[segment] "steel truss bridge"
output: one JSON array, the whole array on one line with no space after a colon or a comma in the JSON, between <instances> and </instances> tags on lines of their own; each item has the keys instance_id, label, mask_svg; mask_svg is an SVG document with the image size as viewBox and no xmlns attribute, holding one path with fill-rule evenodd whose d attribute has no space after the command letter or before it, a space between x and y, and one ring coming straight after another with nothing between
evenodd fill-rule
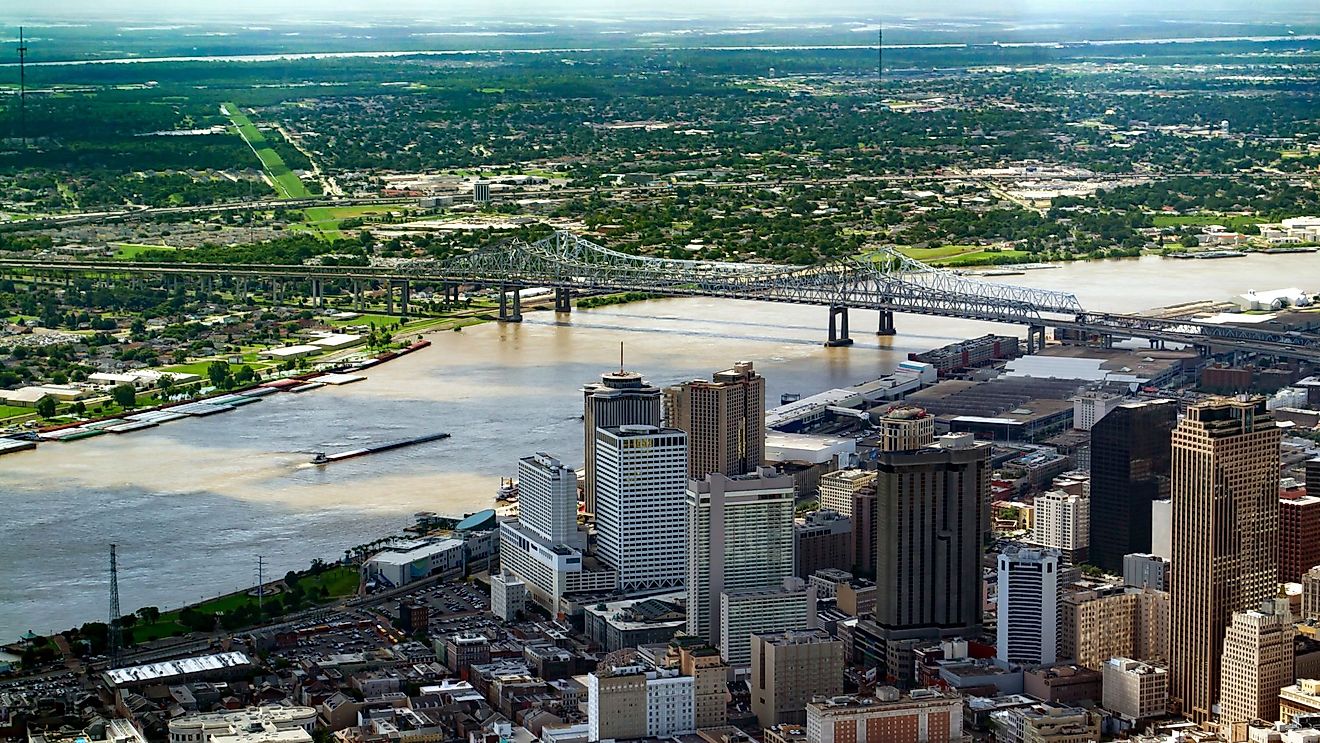
<instances>
[{"instance_id":1,"label":"steel truss bridge","mask_svg":"<svg viewBox=\"0 0 1320 743\"><path fill-rule=\"evenodd\" d=\"M889 248L815 267L683 260L636 256L605 248L569 232L557 232L537 242L512 241L491 245L448 260L411 260L387 266L254 265L76 260L0 259L0 274L53 276L138 277L229 282L246 292L249 282L269 282L273 300L278 300L287 283L306 284L315 303L323 305L326 284L351 290L358 306L363 306L363 290L385 287L387 311L394 314L396 293L400 312L406 316L413 286L432 286L457 301L459 285L500 287L500 320L521 321L520 287L545 287L555 289L555 311L568 312L572 293L637 292L669 296L702 296L829 307L829 345L849 344L848 309L879 311L878 335L894 334L893 313L912 313L1028 326L1029 349L1043 346L1046 326L1064 330L1073 338L1109 345L1114 339L1135 338L1190 345L1202 349L1254 351L1287 358L1320 362L1320 334L1214 324L1191 320L1086 312L1073 294L975 279L925 265Z\"/></svg>"}]
</instances>

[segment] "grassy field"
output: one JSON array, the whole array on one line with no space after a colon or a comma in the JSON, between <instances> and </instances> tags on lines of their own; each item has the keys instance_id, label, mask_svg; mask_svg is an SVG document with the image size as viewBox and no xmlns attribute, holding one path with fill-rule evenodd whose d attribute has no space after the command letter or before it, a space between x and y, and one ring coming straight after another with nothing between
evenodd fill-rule
<instances>
[{"instance_id":1,"label":"grassy field","mask_svg":"<svg viewBox=\"0 0 1320 743\"><path fill-rule=\"evenodd\" d=\"M1157 214L1152 217L1153 226L1160 227L1221 225L1229 229L1236 230L1248 225L1264 223L1269 221L1263 217L1253 216L1213 214L1173 215Z\"/></svg>"},{"instance_id":2,"label":"grassy field","mask_svg":"<svg viewBox=\"0 0 1320 743\"><path fill-rule=\"evenodd\" d=\"M355 594L359 584L358 570L350 566L335 566L318 575L302 578L298 582L304 593L313 595L323 586L331 600ZM140 642L183 634L189 630L178 621L182 610L162 612L157 621L150 624L138 623L132 629L134 640ZM232 611L244 605L256 605L257 597L240 592L208 600L192 608L203 614L214 614Z\"/></svg>"},{"instance_id":3,"label":"grassy field","mask_svg":"<svg viewBox=\"0 0 1320 743\"><path fill-rule=\"evenodd\" d=\"M265 137L246 115L233 103L225 103L223 108L241 135L257 155L280 196L284 198L306 198L312 196L305 186L275 151L268 145Z\"/></svg>"},{"instance_id":4,"label":"grassy field","mask_svg":"<svg viewBox=\"0 0 1320 743\"><path fill-rule=\"evenodd\" d=\"M397 211L397 207L381 206L350 206L348 207L316 207L304 210L304 221L297 227L314 232L324 239L337 240L344 236L339 228L344 220L359 217L386 214L392 211Z\"/></svg>"},{"instance_id":5,"label":"grassy field","mask_svg":"<svg viewBox=\"0 0 1320 743\"><path fill-rule=\"evenodd\" d=\"M172 246L143 244L125 243L116 243L112 245L116 248L114 258L124 260L135 260L141 253L153 250L177 250Z\"/></svg>"},{"instance_id":6,"label":"grassy field","mask_svg":"<svg viewBox=\"0 0 1320 743\"><path fill-rule=\"evenodd\" d=\"M932 248L919 248L899 246L898 250L906 256L933 266L956 267L965 267L991 265L1024 260L1031 255L1025 251L1013 250L1003 250L991 251L980 245L948 245Z\"/></svg>"},{"instance_id":7,"label":"grassy field","mask_svg":"<svg viewBox=\"0 0 1320 743\"><path fill-rule=\"evenodd\" d=\"M35 409L30 407L25 407L4 405L0 404L0 420L2 420L35 413Z\"/></svg>"}]
</instances>

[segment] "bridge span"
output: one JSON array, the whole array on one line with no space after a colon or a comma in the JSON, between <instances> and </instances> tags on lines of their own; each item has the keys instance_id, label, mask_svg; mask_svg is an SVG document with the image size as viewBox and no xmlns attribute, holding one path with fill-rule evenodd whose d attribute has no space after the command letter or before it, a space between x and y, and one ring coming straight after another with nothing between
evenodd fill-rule
<instances>
[{"instance_id":1,"label":"bridge span","mask_svg":"<svg viewBox=\"0 0 1320 743\"><path fill-rule=\"evenodd\" d=\"M304 286L315 304L322 307L327 285L351 294L357 307L364 307L364 292L384 288L387 313L407 315L414 286L437 288L447 300L457 301L460 285L500 288L499 320L514 322L522 320L519 288L546 287L555 291L555 312L570 311L572 294L634 291L667 296L704 296L828 307L828 345L850 345L849 309L878 311L877 335L895 334L894 313L910 313L1022 325L1028 327L1028 348L1042 347L1047 327L1062 329L1077 337L1108 345L1117 339L1138 338L1157 343L1187 344L1202 350L1240 350L1320 363L1320 334L1121 314L1087 312L1073 294L976 279L930 267L889 248L816 266L698 261L636 256L605 248L569 232L557 232L537 242L512 241L489 246L446 260L401 260L386 265L356 266L218 264L100 260L45 260L29 258L0 258L0 274L69 277L196 279L207 285L225 282L246 293L253 283L268 284L272 300L279 302L290 284Z\"/></svg>"}]
</instances>

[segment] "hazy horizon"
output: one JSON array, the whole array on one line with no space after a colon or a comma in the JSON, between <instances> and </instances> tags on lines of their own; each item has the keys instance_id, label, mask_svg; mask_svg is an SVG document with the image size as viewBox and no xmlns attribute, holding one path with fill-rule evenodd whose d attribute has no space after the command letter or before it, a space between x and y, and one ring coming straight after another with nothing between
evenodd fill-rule
<instances>
[{"instance_id":1,"label":"hazy horizon","mask_svg":"<svg viewBox=\"0 0 1320 743\"><path fill-rule=\"evenodd\" d=\"M421 19L445 23L469 20L520 22L530 19L608 20L613 21L694 18L723 19L900 18L904 17L931 18L954 16L991 19L1021 19L1075 17L1095 20L1109 17L1119 24L1124 16L1145 17L1168 16L1212 24L1223 20L1206 15L1222 14L1234 19L1292 15L1320 17L1320 6L1312 0L1272 0L1250 4L1233 0L1106 0L1100 3L1077 0L1036 0L1000 3L992 6L970 0L904 0L880 2L857 0L779 0L773 3L750 0L646 0L623 2L616 0L420 0L393 0L387 4L370 0L329 0L310 4L302 0L229 0L222 4L200 5L176 0L57 0L34 6L0 9L0 20L38 24L47 19L105 22L140 19L213 21L218 20L271 19L332 21L338 18Z\"/></svg>"}]
</instances>

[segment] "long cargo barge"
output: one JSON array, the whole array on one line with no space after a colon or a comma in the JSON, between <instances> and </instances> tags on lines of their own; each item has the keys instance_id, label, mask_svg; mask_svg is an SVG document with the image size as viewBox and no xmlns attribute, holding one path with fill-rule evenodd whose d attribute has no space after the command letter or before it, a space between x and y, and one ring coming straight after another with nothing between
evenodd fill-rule
<instances>
[{"instance_id":1,"label":"long cargo barge","mask_svg":"<svg viewBox=\"0 0 1320 743\"><path fill-rule=\"evenodd\" d=\"M449 438L452 434L446 433L437 433L427 435L331 454L317 453L310 463L316 465L323 465L367 455L389 451L400 448Z\"/></svg>"}]
</instances>

